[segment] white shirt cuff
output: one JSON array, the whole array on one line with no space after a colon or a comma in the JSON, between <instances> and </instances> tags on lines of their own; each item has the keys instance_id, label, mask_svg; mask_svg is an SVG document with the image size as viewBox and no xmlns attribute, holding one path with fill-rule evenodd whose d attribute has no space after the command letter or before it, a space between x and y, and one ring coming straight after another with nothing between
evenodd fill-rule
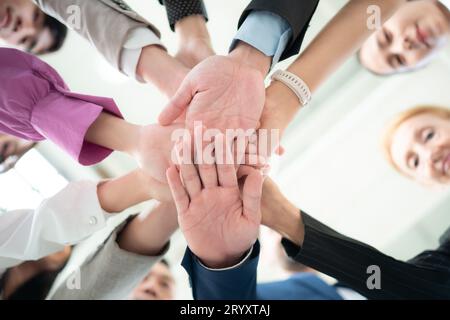
<instances>
[{"instance_id":1,"label":"white shirt cuff","mask_svg":"<svg viewBox=\"0 0 450 320\"><path fill-rule=\"evenodd\" d=\"M120 59L120 70L127 75L141 82L145 82L141 79L136 75L136 71L140 56L144 47L151 45L158 45L165 48L158 36L148 28L141 27L133 30L129 34L127 39L124 44L121 54Z\"/></svg>"},{"instance_id":2,"label":"white shirt cuff","mask_svg":"<svg viewBox=\"0 0 450 320\"><path fill-rule=\"evenodd\" d=\"M226 271L238 268L239 267L247 261L250 257L253 251L253 245L252 247L248 252L244 258L237 264L233 266L225 268L218 269L214 269L206 267L200 260L199 258L198 260L199 264L204 268L211 271Z\"/></svg>"}]
</instances>

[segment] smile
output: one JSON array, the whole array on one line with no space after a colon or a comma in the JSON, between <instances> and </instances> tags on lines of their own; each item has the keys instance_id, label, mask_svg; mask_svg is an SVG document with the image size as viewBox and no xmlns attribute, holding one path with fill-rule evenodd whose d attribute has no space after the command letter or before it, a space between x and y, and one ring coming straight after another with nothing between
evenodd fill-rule
<instances>
[{"instance_id":1,"label":"smile","mask_svg":"<svg viewBox=\"0 0 450 320\"><path fill-rule=\"evenodd\" d=\"M448 173L450 170L450 153L444 158L443 165L443 173L444 175Z\"/></svg>"},{"instance_id":2,"label":"smile","mask_svg":"<svg viewBox=\"0 0 450 320\"><path fill-rule=\"evenodd\" d=\"M422 43L424 45L428 48L431 48L431 46L428 40L429 38L430 37L428 33L423 30L416 24L416 33L418 42Z\"/></svg>"}]
</instances>

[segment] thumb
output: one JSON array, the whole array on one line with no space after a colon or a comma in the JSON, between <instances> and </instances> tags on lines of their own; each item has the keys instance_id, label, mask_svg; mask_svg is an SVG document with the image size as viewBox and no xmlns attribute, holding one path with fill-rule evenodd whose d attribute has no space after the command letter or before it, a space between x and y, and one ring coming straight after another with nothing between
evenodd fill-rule
<instances>
[{"instance_id":1,"label":"thumb","mask_svg":"<svg viewBox=\"0 0 450 320\"><path fill-rule=\"evenodd\" d=\"M164 126L169 125L174 122L177 118L183 114L183 113L188 107L193 98L191 85L189 79L185 79L175 94L166 106L159 116L158 120L160 124Z\"/></svg>"},{"instance_id":2,"label":"thumb","mask_svg":"<svg viewBox=\"0 0 450 320\"><path fill-rule=\"evenodd\" d=\"M262 194L263 178L259 171L252 169L252 171L247 177L244 183L243 190L243 209L244 214L249 220L254 221L260 223L261 219L261 215L260 206Z\"/></svg>"}]
</instances>

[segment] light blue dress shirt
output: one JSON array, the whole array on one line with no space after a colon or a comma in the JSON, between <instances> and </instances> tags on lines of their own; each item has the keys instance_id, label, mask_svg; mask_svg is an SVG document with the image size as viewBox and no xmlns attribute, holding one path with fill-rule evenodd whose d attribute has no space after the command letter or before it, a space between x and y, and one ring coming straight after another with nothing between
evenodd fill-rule
<instances>
[{"instance_id":1,"label":"light blue dress shirt","mask_svg":"<svg viewBox=\"0 0 450 320\"><path fill-rule=\"evenodd\" d=\"M230 51L232 51L236 46L239 40L244 42L259 50L267 56L272 57L272 64L271 68L279 61L281 56L286 48L292 36L292 30L288 22L283 18L273 13L266 11L253 11L248 16L239 29L231 44Z\"/></svg>"}]
</instances>

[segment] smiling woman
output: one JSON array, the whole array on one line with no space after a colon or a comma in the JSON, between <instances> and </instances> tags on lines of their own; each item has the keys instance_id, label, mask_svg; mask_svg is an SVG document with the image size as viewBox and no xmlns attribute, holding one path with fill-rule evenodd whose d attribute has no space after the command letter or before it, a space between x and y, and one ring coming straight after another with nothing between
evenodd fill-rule
<instances>
[{"instance_id":1,"label":"smiling woman","mask_svg":"<svg viewBox=\"0 0 450 320\"><path fill-rule=\"evenodd\" d=\"M450 109L440 107L426 106L411 109L399 114L395 120L387 127L384 137L384 150L390 163L401 173L420 182L430 184L450 184Z\"/></svg>"},{"instance_id":2,"label":"smiling woman","mask_svg":"<svg viewBox=\"0 0 450 320\"><path fill-rule=\"evenodd\" d=\"M439 1L418 0L406 3L395 15L384 24L382 28L373 34L364 44L359 52L359 59L362 65L369 70L379 75L387 75L401 72L412 71L424 66L433 58L435 53L437 52L447 44L450 34L450 12L448 8Z\"/></svg>"},{"instance_id":3,"label":"smiling woman","mask_svg":"<svg viewBox=\"0 0 450 320\"><path fill-rule=\"evenodd\" d=\"M23 50L31 52L35 54L42 54L57 51L63 44L67 34L67 28L57 20L47 15L43 12L30 0L0 0L0 38L9 44L18 47Z\"/></svg>"}]
</instances>

